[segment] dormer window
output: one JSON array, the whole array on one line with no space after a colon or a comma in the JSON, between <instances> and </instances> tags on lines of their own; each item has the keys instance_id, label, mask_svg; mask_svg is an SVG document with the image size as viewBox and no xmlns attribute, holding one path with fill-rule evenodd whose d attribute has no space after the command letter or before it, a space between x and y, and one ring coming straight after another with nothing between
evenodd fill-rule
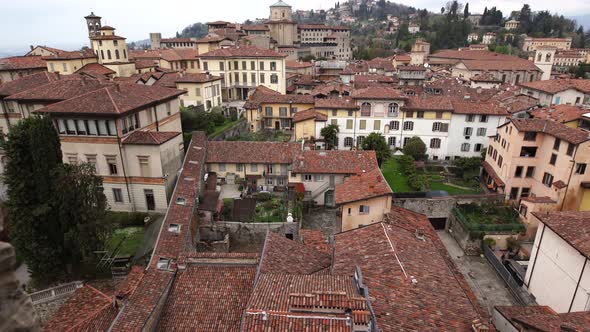
<instances>
[{"instance_id":1,"label":"dormer window","mask_svg":"<svg viewBox=\"0 0 590 332\"><path fill-rule=\"evenodd\" d=\"M180 233L181 225L179 224L173 224L175 223L168 225L168 231L174 233Z\"/></svg>"},{"instance_id":2,"label":"dormer window","mask_svg":"<svg viewBox=\"0 0 590 332\"><path fill-rule=\"evenodd\" d=\"M178 205L186 206L187 202L186 204L186 199L183 197L177 197L175 202L176 202L177 206Z\"/></svg>"},{"instance_id":3,"label":"dormer window","mask_svg":"<svg viewBox=\"0 0 590 332\"><path fill-rule=\"evenodd\" d=\"M170 266L171 260L167 258L159 258L158 262L156 264L157 269L160 270L169 270Z\"/></svg>"}]
</instances>

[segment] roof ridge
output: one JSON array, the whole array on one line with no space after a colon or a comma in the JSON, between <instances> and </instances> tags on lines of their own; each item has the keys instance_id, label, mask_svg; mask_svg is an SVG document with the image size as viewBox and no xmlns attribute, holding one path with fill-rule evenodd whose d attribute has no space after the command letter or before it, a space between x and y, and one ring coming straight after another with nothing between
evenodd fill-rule
<instances>
[{"instance_id":1,"label":"roof ridge","mask_svg":"<svg viewBox=\"0 0 590 332\"><path fill-rule=\"evenodd\" d=\"M121 113L120 110L116 104L109 91L108 87L106 87L104 88L115 109L118 112L116 113ZM115 84L117 84L116 82Z\"/></svg>"}]
</instances>

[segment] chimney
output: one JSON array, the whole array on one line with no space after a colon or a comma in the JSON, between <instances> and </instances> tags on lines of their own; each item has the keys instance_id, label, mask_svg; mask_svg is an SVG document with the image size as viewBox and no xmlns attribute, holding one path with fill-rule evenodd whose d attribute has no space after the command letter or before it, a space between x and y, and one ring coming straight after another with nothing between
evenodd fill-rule
<instances>
[{"instance_id":1,"label":"chimney","mask_svg":"<svg viewBox=\"0 0 590 332\"><path fill-rule=\"evenodd\" d=\"M34 47L33 45L30 45L30 49L31 51L35 48Z\"/></svg>"},{"instance_id":2,"label":"chimney","mask_svg":"<svg viewBox=\"0 0 590 332\"><path fill-rule=\"evenodd\" d=\"M53 73L55 74L57 80L60 80L60 75L59 71Z\"/></svg>"},{"instance_id":3,"label":"chimney","mask_svg":"<svg viewBox=\"0 0 590 332\"><path fill-rule=\"evenodd\" d=\"M117 84L116 82L115 87L116 91L119 92L120 92L120 84Z\"/></svg>"}]
</instances>

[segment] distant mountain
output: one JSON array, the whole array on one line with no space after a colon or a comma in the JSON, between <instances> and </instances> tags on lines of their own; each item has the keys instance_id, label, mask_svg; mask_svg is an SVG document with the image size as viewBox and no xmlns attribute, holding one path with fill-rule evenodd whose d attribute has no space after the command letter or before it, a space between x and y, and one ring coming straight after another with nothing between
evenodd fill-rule
<instances>
[{"instance_id":1,"label":"distant mountain","mask_svg":"<svg viewBox=\"0 0 590 332\"><path fill-rule=\"evenodd\" d=\"M584 26L585 31L586 30L590 30L590 14L585 14L587 15L573 16L568 17L568 18L576 20L577 24L580 25Z\"/></svg>"}]
</instances>

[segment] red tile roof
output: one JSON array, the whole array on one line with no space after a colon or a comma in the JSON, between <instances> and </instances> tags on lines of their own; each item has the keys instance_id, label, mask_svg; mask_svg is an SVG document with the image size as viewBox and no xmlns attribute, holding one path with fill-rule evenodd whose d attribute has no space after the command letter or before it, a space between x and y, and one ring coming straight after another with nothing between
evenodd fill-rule
<instances>
[{"instance_id":1,"label":"red tile roof","mask_svg":"<svg viewBox=\"0 0 590 332\"><path fill-rule=\"evenodd\" d=\"M136 70L137 69L142 69L156 67L158 66L158 64L152 60L135 60L134 62Z\"/></svg>"},{"instance_id":2,"label":"red tile roof","mask_svg":"<svg viewBox=\"0 0 590 332\"><path fill-rule=\"evenodd\" d=\"M297 29L307 29L312 30L310 29L317 30L317 29L324 30L350 30L348 27L344 26L330 26L322 24L299 24Z\"/></svg>"},{"instance_id":3,"label":"red tile roof","mask_svg":"<svg viewBox=\"0 0 590 332\"><path fill-rule=\"evenodd\" d=\"M461 61L467 69L472 70L483 70L496 71L500 70L511 71L540 71L540 69L531 61L519 58L515 58L509 61L501 60L463 60Z\"/></svg>"},{"instance_id":4,"label":"red tile roof","mask_svg":"<svg viewBox=\"0 0 590 332\"><path fill-rule=\"evenodd\" d=\"M375 312L379 329L385 332L394 331L470 331L473 320L480 319L486 322L485 312L480 308L474 295L462 275L455 266L443 245L425 216L395 206L387 218L388 222L374 224L335 235L335 244L333 273L352 273L356 264L362 269L363 281L368 287L372 306ZM419 239L416 235L417 229L424 234L424 240Z\"/></svg>"},{"instance_id":5,"label":"red tile roof","mask_svg":"<svg viewBox=\"0 0 590 332\"><path fill-rule=\"evenodd\" d=\"M45 61L41 56L16 56L14 57L0 58L0 71L10 71L32 69L43 69L48 67Z\"/></svg>"},{"instance_id":6,"label":"red tile roof","mask_svg":"<svg viewBox=\"0 0 590 332\"><path fill-rule=\"evenodd\" d=\"M258 163L267 164L271 163L276 164L291 164L296 155L300 154L301 146L299 143L263 142L223 141L213 141L208 143L207 159L207 163Z\"/></svg>"},{"instance_id":7,"label":"red tile roof","mask_svg":"<svg viewBox=\"0 0 590 332\"><path fill-rule=\"evenodd\" d=\"M547 134L561 139L574 144L579 144L588 141L590 137L589 133L580 129L572 128L560 123L551 120L533 119L522 119L512 118L511 122L519 132L535 132Z\"/></svg>"},{"instance_id":8,"label":"red tile roof","mask_svg":"<svg viewBox=\"0 0 590 332\"><path fill-rule=\"evenodd\" d=\"M53 81L46 84L17 93L9 96L5 99L16 100L21 102L30 101L48 101L57 102L67 100L103 88L113 85L111 83L79 75L69 75L59 80Z\"/></svg>"},{"instance_id":9,"label":"red tile roof","mask_svg":"<svg viewBox=\"0 0 590 332\"><path fill-rule=\"evenodd\" d=\"M308 246L320 251L325 252L331 253L331 245L327 243L327 238L325 234L320 230L302 229L298 231L300 239L304 245Z\"/></svg>"},{"instance_id":10,"label":"red tile roof","mask_svg":"<svg viewBox=\"0 0 590 332\"><path fill-rule=\"evenodd\" d=\"M494 308L503 316L515 326L519 328L524 328L526 332L530 330L539 331L564 331L564 327L569 331L585 331L590 330L590 312L557 313L547 306L498 306Z\"/></svg>"},{"instance_id":11,"label":"red tile roof","mask_svg":"<svg viewBox=\"0 0 590 332\"><path fill-rule=\"evenodd\" d=\"M414 96L410 97L409 99L403 107L403 109L408 110L420 110L443 111L453 111L454 109L451 97L444 95L433 95L424 93Z\"/></svg>"},{"instance_id":12,"label":"red tile roof","mask_svg":"<svg viewBox=\"0 0 590 332\"><path fill-rule=\"evenodd\" d=\"M186 91L167 88L156 86L149 86L137 84L123 83L117 83L73 98L50 105L38 110L39 113L57 113L80 114L96 114L115 115L122 114L143 108L175 98L182 94L186 93Z\"/></svg>"},{"instance_id":13,"label":"red tile roof","mask_svg":"<svg viewBox=\"0 0 590 332\"><path fill-rule=\"evenodd\" d=\"M257 267L256 265L225 265L222 263L209 265L189 264L185 270L178 272L161 315L158 329L164 331L180 330L193 331L239 331L242 315L252 290Z\"/></svg>"},{"instance_id":14,"label":"red tile roof","mask_svg":"<svg viewBox=\"0 0 590 332\"><path fill-rule=\"evenodd\" d=\"M114 75L116 72L101 64L97 63L90 63L85 65L81 68L79 69L74 73L83 73L91 76L96 78Z\"/></svg>"},{"instance_id":15,"label":"red tile roof","mask_svg":"<svg viewBox=\"0 0 590 332\"><path fill-rule=\"evenodd\" d=\"M300 174L306 173L315 174L361 174L363 171L368 172L378 168L375 152L371 151L331 150L305 150L300 153L292 165L292 172Z\"/></svg>"},{"instance_id":16,"label":"red tile roof","mask_svg":"<svg viewBox=\"0 0 590 332\"><path fill-rule=\"evenodd\" d=\"M275 233L269 232L266 238L260 264L260 273L287 274L312 274L320 272L331 266L331 257L330 253L318 250Z\"/></svg>"},{"instance_id":17,"label":"red tile roof","mask_svg":"<svg viewBox=\"0 0 590 332\"><path fill-rule=\"evenodd\" d=\"M89 39L93 40L125 40L126 38L121 36L115 35L97 35L99 36L94 36Z\"/></svg>"},{"instance_id":18,"label":"red tile roof","mask_svg":"<svg viewBox=\"0 0 590 332\"><path fill-rule=\"evenodd\" d=\"M315 66L310 62L292 61L286 61L286 68L289 69L294 69L309 68Z\"/></svg>"},{"instance_id":19,"label":"red tile roof","mask_svg":"<svg viewBox=\"0 0 590 332\"><path fill-rule=\"evenodd\" d=\"M354 99L407 99L407 97L398 90L392 87L385 87L377 86L373 87L358 89L353 91L352 95Z\"/></svg>"},{"instance_id":20,"label":"red tile roof","mask_svg":"<svg viewBox=\"0 0 590 332\"><path fill-rule=\"evenodd\" d=\"M357 106L353 99L349 97L333 97L331 98L316 98L315 101L315 105L314 105L316 109L334 109L338 110L341 109L352 110L356 110L360 108Z\"/></svg>"},{"instance_id":21,"label":"red tile roof","mask_svg":"<svg viewBox=\"0 0 590 332\"><path fill-rule=\"evenodd\" d=\"M44 60L65 60L84 59L97 58L96 54L91 49L87 48L83 48L83 49L75 51L61 51L63 50L58 51L53 55L43 57Z\"/></svg>"},{"instance_id":22,"label":"red tile roof","mask_svg":"<svg viewBox=\"0 0 590 332\"><path fill-rule=\"evenodd\" d=\"M309 95L292 95L272 94L264 92L260 92L262 93L257 93L251 96L249 100L245 103L244 108L249 109L257 109L262 104L307 104L311 107L314 103L314 97Z\"/></svg>"},{"instance_id":23,"label":"red tile roof","mask_svg":"<svg viewBox=\"0 0 590 332\"><path fill-rule=\"evenodd\" d=\"M269 31L269 28L265 25L259 24L261 25L242 25L241 28L242 30L247 31Z\"/></svg>"},{"instance_id":24,"label":"red tile roof","mask_svg":"<svg viewBox=\"0 0 590 332\"><path fill-rule=\"evenodd\" d=\"M211 51L200 55L199 58L248 58L252 57L275 58L284 58L287 56L270 49L264 49L253 46L242 46L240 47L235 47L223 48Z\"/></svg>"},{"instance_id":25,"label":"red tile roof","mask_svg":"<svg viewBox=\"0 0 590 332\"><path fill-rule=\"evenodd\" d=\"M218 76L214 76L209 74L203 73L186 73L188 74L183 74L175 81L178 83L202 83L214 81L221 80L222 78Z\"/></svg>"},{"instance_id":26,"label":"red tile roof","mask_svg":"<svg viewBox=\"0 0 590 332\"><path fill-rule=\"evenodd\" d=\"M494 169L486 160L482 161L482 165L489 176L491 176L494 181L498 187L505 187L505 183L504 182L498 175Z\"/></svg>"},{"instance_id":27,"label":"red tile roof","mask_svg":"<svg viewBox=\"0 0 590 332\"><path fill-rule=\"evenodd\" d=\"M122 141L123 144L134 145L160 145L181 134L180 132L165 132L145 131L141 131L137 130L126 136Z\"/></svg>"},{"instance_id":28,"label":"red tile roof","mask_svg":"<svg viewBox=\"0 0 590 332\"><path fill-rule=\"evenodd\" d=\"M394 193L383 176L379 168L375 168L375 169L346 178L343 183L336 185L335 192L336 204L342 204L384 196L391 195Z\"/></svg>"},{"instance_id":29,"label":"red tile roof","mask_svg":"<svg viewBox=\"0 0 590 332\"><path fill-rule=\"evenodd\" d=\"M589 94L590 92L590 80L580 79L555 79L551 80L547 80L530 82L521 84L522 87L526 88L540 91L548 93L553 94L571 89L574 89L584 93Z\"/></svg>"},{"instance_id":30,"label":"red tile roof","mask_svg":"<svg viewBox=\"0 0 590 332\"><path fill-rule=\"evenodd\" d=\"M463 100L457 100L452 102L453 108L453 112L457 114L475 114L496 115L505 116L510 115L506 107L502 107L499 103L495 102L483 102Z\"/></svg>"},{"instance_id":31,"label":"red tile roof","mask_svg":"<svg viewBox=\"0 0 590 332\"><path fill-rule=\"evenodd\" d=\"M13 81L7 82L0 84L0 97L4 97L19 93L60 79L60 75L59 74L44 72L28 75Z\"/></svg>"},{"instance_id":32,"label":"red tile roof","mask_svg":"<svg viewBox=\"0 0 590 332\"><path fill-rule=\"evenodd\" d=\"M192 43L197 41L190 39L192 38L162 38L161 41L161 43Z\"/></svg>"},{"instance_id":33,"label":"red tile roof","mask_svg":"<svg viewBox=\"0 0 590 332\"><path fill-rule=\"evenodd\" d=\"M532 117L538 119L546 119L564 123L580 119L584 114L589 113L590 110L582 108L577 106L562 104L563 105L558 105L536 109L529 112Z\"/></svg>"},{"instance_id":34,"label":"red tile roof","mask_svg":"<svg viewBox=\"0 0 590 332\"><path fill-rule=\"evenodd\" d=\"M308 110L300 111L294 114L292 119L293 123L296 123L311 119L313 119L316 121L327 121L328 117L324 114L319 112L314 109L310 109Z\"/></svg>"},{"instance_id":35,"label":"red tile roof","mask_svg":"<svg viewBox=\"0 0 590 332\"><path fill-rule=\"evenodd\" d=\"M562 211L560 212L533 212L533 214L537 219L544 224L557 234L564 240L586 257L590 258L590 212L586 211Z\"/></svg>"},{"instance_id":36,"label":"red tile roof","mask_svg":"<svg viewBox=\"0 0 590 332\"><path fill-rule=\"evenodd\" d=\"M482 73L484 74L479 74L474 76L470 78L471 81L476 82L498 83L502 83L502 80L496 78L490 73Z\"/></svg>"}]
</instances>

